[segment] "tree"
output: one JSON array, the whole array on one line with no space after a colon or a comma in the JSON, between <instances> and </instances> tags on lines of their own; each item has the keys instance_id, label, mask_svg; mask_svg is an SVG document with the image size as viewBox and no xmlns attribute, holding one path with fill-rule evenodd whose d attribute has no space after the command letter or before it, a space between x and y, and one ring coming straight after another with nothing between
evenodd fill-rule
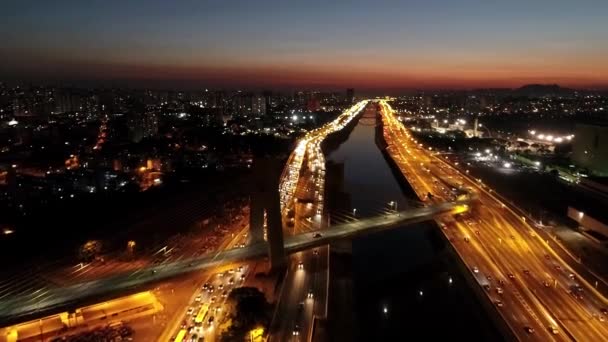
<instances>
[{"instance_id":1,"label":"tree","mask_svg":"<svg viewBox=\"0 0 608 342\"><path fill-rule=\"evenodd\" d=\"M82 261L87 261L85 262L91 261L100 253L102 248L102 244L101 241L97 240L89 240L79 248L79 259Z\"/></svg>"},{"instance_id":2,"label":"tree","mask_svg":"<svg viewBox=\"0 0 608 342\"><path fill-rule=\"evenodd\" d=\"M251 330L260 327L264 327L266 331L270 323L271 315L271 304L267 302L264 293L254 287L240 287L232 290L229 295L226 304L230 313L227 319L231 319L232 323L226 330L222 332L221 341L243 341L248 335Z\"/></svg>"}]
</instances>

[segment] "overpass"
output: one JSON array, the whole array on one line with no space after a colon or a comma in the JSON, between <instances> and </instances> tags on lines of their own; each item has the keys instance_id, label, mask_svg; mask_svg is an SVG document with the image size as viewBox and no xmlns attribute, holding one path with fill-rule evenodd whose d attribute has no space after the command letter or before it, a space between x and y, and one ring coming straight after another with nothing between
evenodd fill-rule
<instances>
[{"instance_id":1,"label":"overpass","mask_svg":"<svg viewBox=\"0 0 608 342\"><path fill-rule=\"evenodd\" d=\"M97 301L101 298L107 299L140 289L144 285L186 273L203 270L229 263L268 256L269 247L267 242L258 242L245 247L222 251L214 254L141 269L136 271L65 287L61 287L10 298L0 301L0 322L8 324L61 310L69 310L89 301ZM329 229L290 236L285 238L284 245L285 253L289 254L349 238L428 220L441 215L456 214L466 211L472 199L466 199L453 202L446 202L425 207L412 209L369 218L361 219L333 226Z\"/></svg>"}]
</instances>

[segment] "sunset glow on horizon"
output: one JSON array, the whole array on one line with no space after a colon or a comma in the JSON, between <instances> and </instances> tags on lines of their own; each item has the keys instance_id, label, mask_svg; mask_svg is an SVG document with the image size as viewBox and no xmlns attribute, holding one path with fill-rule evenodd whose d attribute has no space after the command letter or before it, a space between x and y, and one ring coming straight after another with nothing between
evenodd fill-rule
<instances>
[{"instance_id":1,"label":"sunset glow on horizon","mask_svg":"<svg viewBox=\"0 0 608 342\"><path fill-rule=\"evenodd\" d=\"M8 14L0 25L4 44L0 49L5 61L0 67L0 78L26 78L40 80L80 80L149 82L158 85L183 81L196 86L238 87L259 86L274 88L306 87L339 88L350 86L367 89L513 87L529 83L557 83L564 86L608 88L608 46L605 41L608 28L604 15L608 9L608 3L594 0L575 2L540 0L490 4L484 1L395 1L383 0L373 5L339 1L329 4L319 1L290 3L278 1L244 2L193 1L167 2L160 1L100 2L72 2L68 1L6 5Z\"/></svg>"}]
</instances>

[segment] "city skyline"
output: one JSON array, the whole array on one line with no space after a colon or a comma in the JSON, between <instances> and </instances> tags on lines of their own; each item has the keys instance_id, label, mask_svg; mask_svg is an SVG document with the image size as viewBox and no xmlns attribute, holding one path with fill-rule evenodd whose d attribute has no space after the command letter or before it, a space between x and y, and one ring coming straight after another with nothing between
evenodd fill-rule
<instances>
[{"instance_id":1,"label":"city skyline","mask_svg":"<svg viewBox=\"0 0 608 342\"><path fill-rule=\"evenodd\" d=\"M608 66L603 62L608 56L608 49L601 41L608 27L601 15L608 4L597 1L570 2L542 0L531 4L520 1L498 4L470 1L456 5L445 1L409 2L381 1L373 4L338 2L324 4L320 2L284 3L275 1L218 3L185 1L177 4L157 2L132 2L115 6L105 1L85 4L62 1L51 4L14 3L6 7L5 18L0 25L4 44L0 49L6 60L0 68L0 77L8 80L65 81L160 87L230 87L284 89L302 88L335 89L350 87L375 91L409 89L516 87L530 83L553 83L576 88L608 88Z\"/></svg>"}]
</instances>

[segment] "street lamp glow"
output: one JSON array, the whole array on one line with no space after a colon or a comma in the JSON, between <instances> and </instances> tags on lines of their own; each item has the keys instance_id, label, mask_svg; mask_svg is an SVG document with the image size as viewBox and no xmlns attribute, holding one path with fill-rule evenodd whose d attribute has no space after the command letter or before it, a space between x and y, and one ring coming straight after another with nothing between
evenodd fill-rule
<instances>
[{"instance_id":1,"label":"street lamp glow","mask_svg":"<svg viewBox=\"0 0 608 342\"><path fill-rule=\"evenodd\" d=\"M511 163L507 162L502 165L506 168L511 168L512 164L511 166Z\"/></svg>"}]
</instances>

